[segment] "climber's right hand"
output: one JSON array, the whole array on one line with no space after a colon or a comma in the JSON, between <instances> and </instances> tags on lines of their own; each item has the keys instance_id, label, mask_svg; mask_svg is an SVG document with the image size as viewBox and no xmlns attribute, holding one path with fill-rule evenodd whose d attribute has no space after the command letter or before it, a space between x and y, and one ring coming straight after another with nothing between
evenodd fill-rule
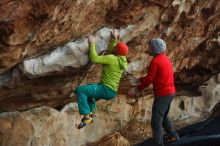
<instances>
[{"instance_id":1,"label":"climber's right hand","mask_svg":"<svg viewBox=\"0 0 220 146\"><path fill-rule=\"evenodd\" d=\"M118 40L119 38L119 34L116 28L115 30L114 28L113 32L111 29L111 35L113 39Z\"/></svg>"},{"instance_id":2,"label":"climber's right hand","mask_svg":"<svg viewBox=\"0 0 220 146\"><path fill-rule=\"evenodd\" d=\"M95 43L95 38L91 35L89 35L88 38L88 42L91 43Z\"/></svg>"}]
</instances>

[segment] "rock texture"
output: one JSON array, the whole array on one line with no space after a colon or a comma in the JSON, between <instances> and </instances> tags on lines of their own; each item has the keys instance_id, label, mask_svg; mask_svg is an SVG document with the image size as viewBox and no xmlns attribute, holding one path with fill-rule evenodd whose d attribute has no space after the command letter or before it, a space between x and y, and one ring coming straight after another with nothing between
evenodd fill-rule
<instances>
[{"instance_id":1,"label":"rock texture","mask_svg":"<svg viewBox=\"0 0 220 146\"><path fill-rule=\"evenodd\" d=\"M0 19L1 41L2 39L1 48L2 52L1 55L1 72L4 72L11 67L21 61L25 58L30 57L41 54L59 45L64 44L68 41L81 37L97 29L105 24L105 17L108 11L114 7L119 6L117 1L113 3L110 0L106 1L83 1L79 0L75 1L65 0L48 1L28 0L24 2L19 0L14 1L2 0L0 6L1 6L0 11L1 12Z\"/></svg>"},{"instance_id":2,"label":"rock texture","mask_svg":"<svg viewBox=\"0 0 220 146\"><path fill-rule=\"evenodd\" d=\"M119 127L118 123L120 122L118 117L117 119L109 118L105 115L108 115L107 111L100 111L96 118L97 122L81 130L77 130L77 125L80 119L80 117L76 108L75 104L69 104L63 108L60 112L54 109L47 107L43 107L30 110L22 113L14 112L1 114L0 119L0 135L0 144L3 146L13 145L14 146L22 146L20 145L31 146L48 145L59 146L84 145L89 142L93 142L98 139L108 134L112 133L115 129ZM105 126L113 128L105 128L105 130L101 127L105 127Z\"/></svg>"},{"instance_id":3,"label":"rock texture","mask_svg":"<svg viewBox=\"0 0 220 146\"><path fill-rule=\"evenodd\" d=\"M82 40L77 40L73 42L70 42L63 46L64 47L59 47L54 50L51 52L39 57L27 60L24 61L21 65L22 70L27 76L31 78L35 78L40 76L44 76L48 75L53 74L56 72L63 72L64 69L70 67L75 68L73 69L81 68L86 65L87 65L89 61L88 54L88 42L86 38ZM105 50L107 49L108 44L110 36L110 33L111 29L107 28L103 28L98 31L97 31L95 35L96 37L96 44L97 42L96 49L99 54L100 53Z\"/></svg>"},{"instance_id":4,"label":"rock texture","mask_svg":"<svg viewBox=\"0 0 220 146\"><path fill-rule=\"evenodd\" d=\"M168 50L167 54L172 61L174 66L176 83L179 93L183 90L190 94L199 94L198 87L213 75L219 72L219 38L219 2L214 0L206 2L196 1L141 1L119 1L118 0L101 2L97 1L83 2L85 1L28 1L23 3L19 1L1 1L1 30L1 45L2 50L0 59L2 63L0 81L1 88L0 99L0 108L4 111L23 110L44 105L61 106L70 101L67 97L71 91L72 86L75 87L82 79L77 78L81 74L86 74L88 61L87 50L87 41L85 38L88 33L96 32L97 42L97 49L100 51L106 48L107 42L109 39L109 27L116 27L120 29L121 40L128 43L130 50L128 57L130 63L127 72L137 77L146 74L146 68L150 60L149 56L144 53L147 48L147 41L153 37L161 37L168 43ZM108 26L108 28L98 29L104 26ZM16 9L10 14L12 8ZM65 97L65 102L60 100ZM26 103L23 107L22 100ZM30 36L30 41L27 41Z\"/></svg>"},{"instance_id":5,"label":"rock texture","mask_svg":"<svg viewBox=\"0 0 220 146\"><path fill-rule=\"evenodd\" d=\"M148 41L154 37L160 37L167 42L167 54L173 64L175 76L175 82L177 89L176 97L172 103L170 115L172 120L176 122L176 126L182 126L189 122L195 121L207 116L214 106L218 109L220 98L219 88L220 58L220 1L216 0L203 1L197 0L107 0L86 1L80 0L49 0L45 1L39 0L0 0L0 112L4 112L0 116L0 145L60 145L85 144L96 140L107 134L118 131L133 144L151 135L151 131L148 124L150 119L152 102L152 89L148 88L138 102L132 106L126 103L127 98L125 94L132 85L133 77L139 77L147 74L147 67L151 59L146 53ZM98 116L96 126L88 128L88 133L76 131L74 126L78 121L79 115L74 112L70 114L64 110L60 111L69 102L75 103L75 98L72 89L81 84L99 82L101 66L89 64L87 38L88 34L93 34L96 38L96 45L98 53L106 49L112 27L119 29L121 40L129 45L128 61L129 65L122 79L117 98L113 101L103 102L98 103ZM127 133L128 129L137 129L132 133ZM27 133L18 133L27 128ZM42 129L42 125L48 127L48 129ZM91 133L95 128L97 134ZM46 109L40 106L48 106ZM57 135L58 131L62 133Z\"/></svg>"}]
</instances>

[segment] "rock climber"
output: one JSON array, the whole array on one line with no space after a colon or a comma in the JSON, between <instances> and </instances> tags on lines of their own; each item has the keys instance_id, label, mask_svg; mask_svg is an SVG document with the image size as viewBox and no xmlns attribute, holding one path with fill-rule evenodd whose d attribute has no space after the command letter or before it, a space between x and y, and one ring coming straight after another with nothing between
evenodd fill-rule
<instances>
[{"instance_id":1,"label":"rock climber","mask_svg":"<svg viewBox=\"0 0 220 146\"><path fill-rule=\"evenodd\" d=\"M77 87L74 92L75 92L77 98L77 102L79 110L80 115L83 115L81 122L78 126L78 130L93 122L93 114L91 114L95 111L96 107L96 101L100 99L110 100L114 98L116 95L117 91L123 72L126 68L127 66L126 55L128 51L128 49L127 45L122 42L118 42L119 37L118 32L117 30L113 30L112 32L111 30L111 40L109 45L108 50L111 53L108 55L98 55L95 48L95 39L92 35L88 36L89 50L89 57L92 63L102 64L102 71L100 83L94 84L89 84Z\"/></svg>"}]
</instances>

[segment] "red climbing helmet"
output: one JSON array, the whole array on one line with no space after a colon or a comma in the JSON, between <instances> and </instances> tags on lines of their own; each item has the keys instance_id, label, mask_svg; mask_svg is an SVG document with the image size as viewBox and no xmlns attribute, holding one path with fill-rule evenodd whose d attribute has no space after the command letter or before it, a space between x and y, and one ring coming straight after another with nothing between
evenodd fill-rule
<instances>
[{"instance_id":1,"label":"red climbing helmet","mask_svg":"<svg viewBox=\"0 0 220 146\"><path fill-rule=\"evenodd\" d=\"M117 55L124 56L127 54L128 50L128 46L125 44L121 42L119 43L117 43L117 44L114 48L117 54Z\"/></svg>"}]
</instances>

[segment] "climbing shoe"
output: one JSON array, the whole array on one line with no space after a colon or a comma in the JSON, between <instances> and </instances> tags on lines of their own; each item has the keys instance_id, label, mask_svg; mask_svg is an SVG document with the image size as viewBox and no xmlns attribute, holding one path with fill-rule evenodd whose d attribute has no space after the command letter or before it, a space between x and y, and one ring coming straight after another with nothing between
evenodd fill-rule
<instances>
[{"instance_id":1,"label":"climbing shoe","mask_svg":"<svg viewBox=\"0 0 220 146\"><path fill-rule=\"evenodd\" d=\"M80 129L92 123L93 123L93 119L94 118L90 117L89 118L83 117L80 124L78 125L78 129Z\"/></svg>"},{"instance_id":2,"label":"climbing shoe","mask_svg":"<svg viewBox=\"0 0 220 146\"><path fill-rule=\"evenodd\" d=\"M91 118L93 118L97 116L95 114L91 112L90 115Z\"/></svg>"},{"instance_id":3,"label":"climbing shoe","mask_svg":"<svg viewBox=\"0 0 220 146\"><path fill-rule=\"evenodd\" d=\"M171 135L165 138L166 143L173 143L177 141L178 139L179 141L179 136L178 135L174 136L176 135Z\"/></svg>"}]
</instances>

